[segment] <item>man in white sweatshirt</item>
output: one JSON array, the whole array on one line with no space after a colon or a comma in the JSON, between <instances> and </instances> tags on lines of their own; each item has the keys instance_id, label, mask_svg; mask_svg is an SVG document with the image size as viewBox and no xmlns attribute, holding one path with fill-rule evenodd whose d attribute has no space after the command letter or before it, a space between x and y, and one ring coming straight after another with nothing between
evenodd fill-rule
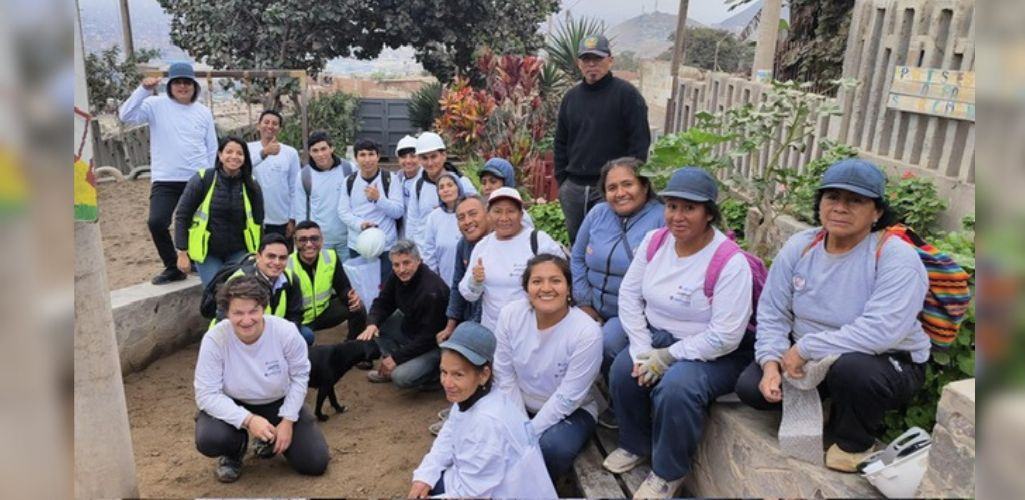
<instances>
[{"instance_id":1,"label":"man in white sweatshirt","mask_svg":"<svg viewBox=\"0 0 1025 500\"><path fill-rule=\"evenodd\" d=\"M187 63L176 63L171 65L168 72L167 95L151 95L160 78L148 77L142 80L141 84L120 107L119 118L125 124L148 124L150 133L150 164L151 186L148 225L152 239L165 269L151 280L157 285L186 279L186 274L176 268L177 256L169 230L174 210L188 180L199 170L213 167L218 144L213 118L210 109L197 101L200 89L192 66Z\"/></svg>"}]
</instances>

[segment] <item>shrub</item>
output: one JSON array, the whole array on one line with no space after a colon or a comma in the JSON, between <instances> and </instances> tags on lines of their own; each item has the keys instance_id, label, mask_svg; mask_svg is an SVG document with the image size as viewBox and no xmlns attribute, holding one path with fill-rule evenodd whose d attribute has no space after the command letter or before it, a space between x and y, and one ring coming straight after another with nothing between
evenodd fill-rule
<instances>
[{"instance_id":1,"label":"shrub","mask_svg":"<svg viewBox=\"0 0 1025 500\"><path fill-rule=\"evenodd\" d=\"M671 176L677 169L686 166L702 167L716 177L718 171L729 166L728 158L715 154L715 149L721 144L730 140L730 136L716 131L721 128L718 117L706 112L701 112L696 115L696 124L685 131L661 136L653 146L648 161L642 171L652 182L656 190L662 190Z\"/></svg>"},{"instance_id":2,"label":"shrub","mask_svg":"<svg viewBox=\"0 0 1025 500\"><path fill-rule=\"evenodd\" d=\"M423 131L431 130L435 121L440 114L440 106L439 102L442 94L442 86L440 82L433 82L423 86L417 91L411 95L409 105L409 118L412 125Z\"/></svg>"},{"instance_id":3,"label":"shrub","mask_svg":"<svg viewBox=\"0 0 1025 500\"><path fill-rule=\"evenodd\" d=\"M939 213L947 208L947 202L939 198L932 180L916 176L907 170L897 182L888 189L887 196L890 206L895 210L900 221L916 230L921 236L926 236L932 233L935 221Z\"/></svg>"},{"instance_id":4,"label":"shrub","mask_svg":"<svg viewBox=\"0 0 1025 500\"><path fill-rule=\"evenodd\" d=\"M551 201L544 203L537 203L528 208L528 212L533 220L535 228L543 231L553 238L557 242L568 247L569 245L569 236L561 206L558 201Z\"/></svg>"},{"instance_id":5,"label":"shrub","mask_svg":"<svg viewBox=\"0 0 1025 500\"><path fill-rule=\"evenodd\" d=\"M143 76L138 69L138 65L160 57L160 51L156 49L140 49L122 60L119 46L115 45L98 53L88 53L85 58L85 64L91 111L95 114L102 112L106 106L107 100L112 99L118 104L125 100L138 85Z\"/></svg>"},{"instance_id":6,"label":"shrub","mask_svg":"<svg viewBox=\"0 0 1025 500\"><path fill-rule=\"evenodd\" d=\"M743 201L736 198L729 198L719 203L719 207L722 218L722 230L733 230L738 241L744 240L744 227L750 205Z\"/></svg>"},{"instance_id":7,"label":"shrub","mask_svg":"<svg viewBox=\"0 0 1025 500\"><path fill-rule=\"evenodd\" d=\"M337 92L332 94L325 94L312 99L307 108L307 115L309 131L325 130L330 134L336 154L340 156L344 153L345 147L353 143L359 131L359 99L355 96L342 92ZM286 121L279 138L282 143L292 145L300 150L305 148L307 138L302 136L302 124L298 114Z\"/></svg>"}]
</instances>

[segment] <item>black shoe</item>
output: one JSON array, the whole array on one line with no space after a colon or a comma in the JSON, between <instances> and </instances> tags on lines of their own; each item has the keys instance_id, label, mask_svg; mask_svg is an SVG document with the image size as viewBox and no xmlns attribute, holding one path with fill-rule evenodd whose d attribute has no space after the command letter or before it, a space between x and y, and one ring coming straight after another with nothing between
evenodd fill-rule
<instances>
[{"instance_id":1,"label":"black shoe","mask_svg":"<svg viewBox=\"0 0 1025 500\"><path fill-rule=\"evenodd\" d=\"M151 283L155 285L161 285L177 281L181 281L187 278L186 274L177 269L166 269L151 280Z\"/></svg>"},{"instance_id":2,"label":"black shoe","mask_svg":"<svg viewBox=\"0 0 1025 500\"><path fill-rule=\"evenodd\" d=\"M271 458L275 455L273 443L260 439L254 439L252 445L254 453L257 457L265 459Z\"/></svg>"},{"instance_id":3,"label":"black shoe","mask_svg":"<svg viewBox=\"0 0 1025 500\"><path fill-rule=\"evenodd\" d=\"M242 465L242 460L226 456L222 456L218 458L217 466L215 470L215 476L217 480L223 483L231 483L237 481L240 476Z\"/></svg>"},{"instance_id":4,"label":"black shoe","mask_svg":"<svg viewBox=\"0 0 1025 500\"><path fill-rule=\"evenodd\" d=\"M364 370L365 371L373 369L373 361L372 361L366 360L368 361L363 361L356 363L355 367L360 370Z\"/></svg>"},{"instance_id":5,"label":"black shoe","mask_svg":"<svg viewBox=\"0 0 1025 500\"><path fill-rule=\"evenodd\" d=\"M611 407L600 414L597 420L597 424L608 429L615 430L619 428L618 423L616 416Z\"/></svg>"}]
</instances>

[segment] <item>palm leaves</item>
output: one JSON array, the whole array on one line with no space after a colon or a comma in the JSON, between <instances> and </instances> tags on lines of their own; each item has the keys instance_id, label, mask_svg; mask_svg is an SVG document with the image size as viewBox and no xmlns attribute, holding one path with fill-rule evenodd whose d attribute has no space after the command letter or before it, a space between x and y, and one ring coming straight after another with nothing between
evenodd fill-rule
<instances>
[{"instance_id":1,"label":"palm leaves","mask_svg":"<svg viewBox=\"0 0 1025 500\"><path fill-rule=\"evenodd\" d=\"M606 28L605 23L599 19L586 17L571 19L561 23L554 33L549 34L546 49L548 60L556 65L566 76L569 83L578 81L583 78L576 64L579 43L585 37L591 35L605 34Z\"/></svg>"}]
</instances>

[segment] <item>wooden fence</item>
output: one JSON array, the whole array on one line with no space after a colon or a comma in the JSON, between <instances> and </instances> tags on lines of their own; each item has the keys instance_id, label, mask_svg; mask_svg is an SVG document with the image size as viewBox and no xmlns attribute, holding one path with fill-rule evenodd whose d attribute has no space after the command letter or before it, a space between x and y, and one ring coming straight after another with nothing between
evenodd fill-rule
<instances>
[{"instance_id":1,"label":"wooden fence","mask_svg":"<svg viewBox=\"0 0 1025 500\"><path fill-rule=\"evenodd\" d=\"M94 163L97 167L110 166L117 168L126 175L138 166L148 166L150 162L150 148L149 131L147 125L125 127L123 132L105 137L101 134L99 122L94 120L91 124L93 141ZM255 140L256 134L254 125L244 125L234 129L218 132L219 137L230 135L235 135L247 140Z\"/></svg>"}]
</instances>

